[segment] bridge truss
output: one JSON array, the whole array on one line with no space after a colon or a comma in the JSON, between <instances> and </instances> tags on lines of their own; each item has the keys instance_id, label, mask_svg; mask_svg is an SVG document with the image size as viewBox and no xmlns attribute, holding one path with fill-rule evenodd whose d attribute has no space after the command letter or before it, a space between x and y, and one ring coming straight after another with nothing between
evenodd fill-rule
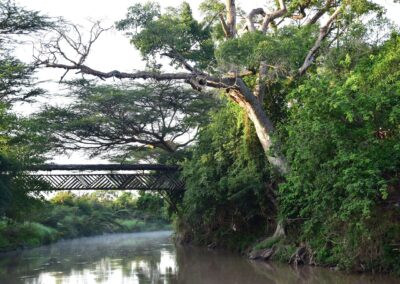
<instances>
[{"instance_id":1,"label":"bridge truss","mask_svg":"<svg viewBox=\"0 0 400 284\"><path fill-rule=\"evenodd\" d=\"M111 164L109 165L45 165L27 170L20 178L25 182L29 183L34 187L33 190L135 190L158 191L166 191L170 192L181 191L185 190L184 183L178 178L180 170L176 167L161 165L150 165L146 164L138 165L119 165ZM47 188L42 186L47 184Z\"/></svg>"}]
</instances>

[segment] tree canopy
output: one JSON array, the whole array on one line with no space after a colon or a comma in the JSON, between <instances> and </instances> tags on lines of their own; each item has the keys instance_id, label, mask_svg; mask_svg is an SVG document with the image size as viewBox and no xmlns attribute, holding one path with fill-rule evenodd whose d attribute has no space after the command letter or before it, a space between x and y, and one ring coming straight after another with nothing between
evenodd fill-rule
<instances>
[{"instance_id":1,"label":"tree canopy","mask_svg":"<svg viewBox=\"0 0 400 284\"><path fill-rule=\"evenodd\" d=\"M113 158L119 157L132 158L145 158L147 153L149 159L153 156L157 157L160 150L172 153L196 140L198 127L208 121L207 112L216 107L216 97L207 96L198 92L170 82L151 82L147 84L128 84L120 86L108 85L102 85L83 80L78 80L69 83L72 94L76 96L75 102L64 107L56 106L47 106L45 110L37 115L35 125L48 125L39 129L44 137L50 137L54 146L61 150L83 149L98 155L104 155L112 153Z\"/></svg>"}]
</instances>

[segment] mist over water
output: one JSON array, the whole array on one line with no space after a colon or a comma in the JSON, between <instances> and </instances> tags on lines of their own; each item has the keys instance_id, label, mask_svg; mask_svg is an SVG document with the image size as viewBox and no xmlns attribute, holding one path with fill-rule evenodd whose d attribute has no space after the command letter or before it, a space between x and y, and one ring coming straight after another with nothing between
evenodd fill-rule
<instances>
[{"instance_id":1,"label":"mist over water","mask_svg":"<svg viewBox=\"0 0 400 284\"><path fill-rule=\"evenodd\" d=\"M0 255L0 283L9 284L21 283L28 284L72 284L83 283L87 284L149 283L188 283L226 284L315 283L399 283L398 279L365 275L347 275L321 268L303 267L296 268L282 264L274 264L250 261L243 257L230 253L216 250L212 251L202 248L175 246L171 240L172 232L168 231L160 232L121 234L116 234L62 241L55 244L34 249Z\"/></svg>"}]
</instances>

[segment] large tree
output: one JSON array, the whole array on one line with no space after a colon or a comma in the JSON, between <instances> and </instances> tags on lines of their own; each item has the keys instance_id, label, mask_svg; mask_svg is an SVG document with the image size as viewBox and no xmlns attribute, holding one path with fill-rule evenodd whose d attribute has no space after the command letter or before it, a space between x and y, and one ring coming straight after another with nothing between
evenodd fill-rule
<instances>
[{"instance_id":1,"label":"large tree","mask_svg":"<svg viewBox=\"0 0 400 284\"><path fill-rule=\"evenodd\" d=\"M129 73L116 71L105 72L97 70L84 64L92 45L102 31L94 30L88 44L82 43L80 35L76 42L64 31L60 32L56 40L44 54L51 54L51 57L39 59L39 63L47 67L75 70L102 78L136 79L177 80L190 84L194 88L200 90L208 87L223 90L229 98L243 108L254 125L260 142L271 165L284 175L290 168L280 150L279 142L273 138L275 127L272 117L263 106L264 97L268 95L268 83L272 77L298 78L305 75L308 69L313 66L324 41L335 30L335 37L345 32L346 28L353 18L376 9L376 5L372 4L366 0L356 1L343 0L339 1L292 1L280 0L269 4L272 10L256 7L245 16L245 21L238 21L239 10L235 0L226 0L224 4L216 0L207 0L200 5L205 14L204 21L200 22L194 19L190 6L185 1L179 9L171 8L163 12L155 1L144 4L136 4L130 8L126 18L117 23L117 28L128 31L133 45L140 50L144 58L151 62L163 57L170 59L170 63L177 68L177 72L164 72L156 68ZM62 40L76 51L76 58L66 54L60 47ZM296 57L287 58L286 50L296 49Z\"/></svg>"}]
</instances>

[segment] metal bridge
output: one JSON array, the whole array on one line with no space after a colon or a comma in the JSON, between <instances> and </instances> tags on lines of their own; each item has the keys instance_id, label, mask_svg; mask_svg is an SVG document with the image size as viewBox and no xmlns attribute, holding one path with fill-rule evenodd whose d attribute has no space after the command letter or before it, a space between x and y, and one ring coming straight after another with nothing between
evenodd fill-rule
<instances>
[{"instance_id":1,"label":"metal bridge","mask_svg":"<svg viewBox=\"0 0 400 284\"><path fill-rule=\"evenodd\" d=\"M179 168L174 166L170 166L155 164L120 165L118 164L66 165L46 164L48 165L37 166L26 170L23 175L19 176L22 181L31 185L33 190L105 190L133 190L162 191L170 193L183 192L185 188L184 183L178 178L179 174Z\"/></svg>"}]
</instances>

